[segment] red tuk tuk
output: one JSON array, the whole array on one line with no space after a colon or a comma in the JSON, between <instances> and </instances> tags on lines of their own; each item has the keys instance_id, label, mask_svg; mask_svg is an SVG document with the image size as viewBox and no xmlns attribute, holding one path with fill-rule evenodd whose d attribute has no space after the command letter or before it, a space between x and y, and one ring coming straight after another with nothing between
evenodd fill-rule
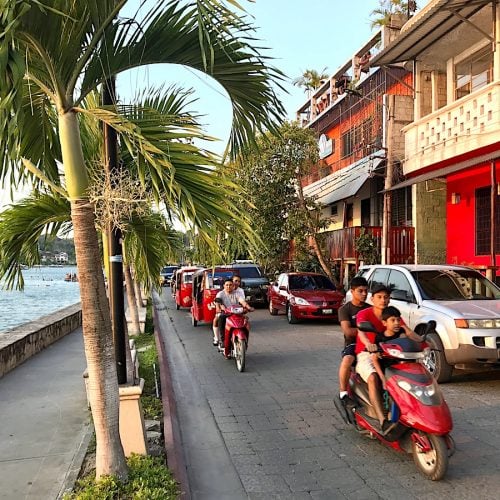
<instances>
[{"instance_id":1,"label":"red tuk tuk","mask_svg":"<svg viewBox=\"0 0 500 500\"><path fill-rule=\"evenodd\" d=\"M192 281L194 272L195 272L201 268L195 266L193 267L182 267L176 271L174 276L175 282L175 295L176 309L178 310L182 307L190 308L192 305Z\"/></svg>"},{"instance_id":2,"label":"red tuk tuk","mask_svg":"<svg viewBox=\"0 0 500 500\"><path fill-rule=\"evenodd\" d=\"M212 323L215 313L215 304L214 300L216 295L223 287L224 280L236 274L234 270L223 266L216 266L218 267L207 269L201 269L195 272L192 276L192 302L191 311L192 325L196 327L199 322Z\"/></svg>"}]
</instances>

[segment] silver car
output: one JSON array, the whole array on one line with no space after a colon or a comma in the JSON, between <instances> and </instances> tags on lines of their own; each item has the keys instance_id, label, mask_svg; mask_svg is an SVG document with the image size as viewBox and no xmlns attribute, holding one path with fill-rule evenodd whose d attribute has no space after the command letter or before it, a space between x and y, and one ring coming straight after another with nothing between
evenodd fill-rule
<instances>
[{"instance_id":1,"label":"silver car","mask_svg":"<svg viewBox=\"0 0 500 500\"><path fill-rule=\"evenodd\" d=\"M468 267L449 265L374 265L361 267L357 275L365 277L369 283L369 290L379 283L389 287L391 291L391 304L399 309L405 322L417 333L422 330L429 320L437 321L435 331L430 334L427 339L434 349L425 363L438 382L445 382L450 380L454 368L465 368L471 365L495 365L500 368L500 289L476 270ZM345 300L350 300L349 292Z\"/></svg>"}]
</instances>

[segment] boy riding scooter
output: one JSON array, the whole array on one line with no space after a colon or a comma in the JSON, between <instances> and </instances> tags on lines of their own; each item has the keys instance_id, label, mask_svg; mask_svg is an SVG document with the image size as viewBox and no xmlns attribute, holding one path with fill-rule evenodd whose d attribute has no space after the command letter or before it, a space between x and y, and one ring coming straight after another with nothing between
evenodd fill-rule
<instances>
[{"instance_id":1,"label":"boy riding scooter","mask_svg":"<svg viewBox=\"0 0 500 500\"><path fill-rule=\"evenodd\" d=\"M362 322L370 322L373 326L375 331L369 332L358 331L355 351L357 358L356 371L367 384L369 393L370 400L379 421L380 430L384 432L384 425L387 425L383 409L381 396L380 379L373 361L372 353L377 353L378 347L376 340L377 334L385 331L386 329L382 321L382 313L389 303L390 299L390 291L385 285L376 285L373 289L371 298L373 306L358 313L356 317L356 321L358 325ZM406 334L414 340L421 341L421 337L407 327L400 317L400 327L404 328Z\"/></svg>"}]
</instances>

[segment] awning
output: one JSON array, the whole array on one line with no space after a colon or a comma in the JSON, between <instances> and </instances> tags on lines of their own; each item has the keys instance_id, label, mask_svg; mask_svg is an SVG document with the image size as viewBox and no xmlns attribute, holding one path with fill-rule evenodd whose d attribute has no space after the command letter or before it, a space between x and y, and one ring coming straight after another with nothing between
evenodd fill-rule
<instances>
[{"instance_id":1,"label":"awning","mask_svg":"<svg viewBox=\"0 0 500 500\"><path fill-rule=\"evenodd\" d=\"M434 0L429 3L407 22L396 39L372 58L369 65L373 67L407 61L414 59L442 37L455 30L464 21L452 13L455 11L464 18L468 18L487 4L491 3L491 0Z\"/></svg>"},{"instance_id":2,"label":"awning","mask_svg":"<svg viewBox=\"0 0 500 500\"><path fill-rule=\"evenodd\" d=\"M347 167L343 168L304 188L304 195L310 197L315 197L317 202L325 206L350 197L356 195L366 181L372 174L375 169L379 167L381 163L385 161L385 152L382 150L372 155L365 158Z\"/></svg>"},{"instance_id":3,"label":"awning","mask_svg":"<svg viewBox=\"0 0 500 500\"><path fill-rule=\"evenodd\" d=\"M434 179L446 177L448 175L471 167L485 162L494 160L499 158L499 151L494 151L489 153L454 164L421 174L406 180L393 186L389 189L383 191L381 192L391 191L409 186L421 182Z\"/></svg>"}]
</instances>

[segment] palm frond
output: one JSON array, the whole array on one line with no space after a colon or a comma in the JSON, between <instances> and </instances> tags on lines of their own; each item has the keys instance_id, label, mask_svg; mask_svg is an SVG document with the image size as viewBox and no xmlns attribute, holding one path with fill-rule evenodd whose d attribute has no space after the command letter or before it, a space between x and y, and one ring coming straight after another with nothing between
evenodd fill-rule
<instances>
[{"instance_id":1,"label":"palm frond","mask_svg":"<svg viewBox=\"0 0 500 500\"><path fill-rule=\"evenodd\" d=\"M126 225L124 234L125 240L125 247L127 255L127 260L132 263L137 275L139 281L148 289L158 287L158 282L157 278L159 269L168 261L172 259L181 246L181 242L178 233L173 230L166 222L164 218L161 214L151 212L148 216L132 218Z\"/></svg>"},{"instance_id":2,"label":"palm frond","mask_svg":"<svg viewBox=\"0 0 500 500\"><path fill-rule=\"evenodd\" d=\"M9 289L15 288L22 289L24 285L23 277L21 271L21 263L31 266L41 263L38 249L38 241L40 236L44 235L48 238L55 238L58 234L64 235L71 229L70 218L70 205L67 200L52 194L34 194L12 205L0 212L0 279L5 279L5 287Z\"/></svg>"}]
</instances>

